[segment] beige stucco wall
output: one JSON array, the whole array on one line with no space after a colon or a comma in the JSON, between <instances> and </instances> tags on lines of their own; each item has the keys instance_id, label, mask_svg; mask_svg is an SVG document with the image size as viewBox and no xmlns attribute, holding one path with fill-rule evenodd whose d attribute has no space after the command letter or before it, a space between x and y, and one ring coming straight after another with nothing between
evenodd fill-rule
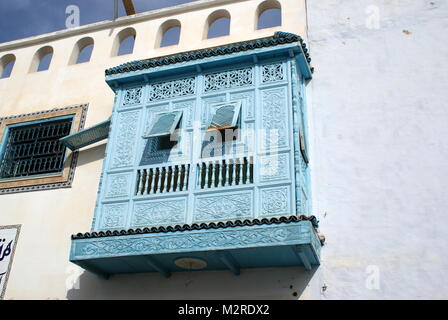
<instances>
[{"instance_id":1,"label":"beige stucco wall","mask_svg":"<svg viewBox=\"0 0 448 320\"><path fill-rule=\"evenodd\" d=\"M115 22L104 22L8 43L0 44L0 57L12 52L17 58L10 78L0 80L0 117L15 115L85 103L89 103L86 122L86 128L106 119L110 116L114 98L113 93L104 81L104 69L129 61L170 54L272 35L277 30L296 33L306 38L306 13L304 0L280 0L282 7L282 26L260 30L255 29L255 11L262 0L235 1L221 0L206 0L129 17L120 18ZM105 141L81 150L72 188L12 194L0 196L0 225L22 224L21 231L5 295L5 299L123 298L297 298L291 293L302 292L311 275L298 268L246 271L238 278L227 272L207 272L195 273L193 283L189 274L178 274L167 280L158 274L121 276L105 281L86 273L81 274L80 290L68 290L67 284L76 280L81 271L68 261L70 249L70 234L90 231L105 146ZM227 9L232 17L230 35L208 40L203 40L204 24L209 14L221 8ZM155 48L157 32L162 22L174 18L178 19L183 25L179 45L162 48ZM133 54L115 57L111 56L113 42L118 32L129 26L135 28L137 36ZM68 64L75 43L87 35L94 39L94 48L90 62L74 65ZM46 45L53 46L54 54L49 70L41 72L28 73L35 51ZM213 281L217 281L216 285L209 287ZM157 292L149 288L159 287ZM308 292L302 297L311 297Z\"/></svg>"}]
</instances>

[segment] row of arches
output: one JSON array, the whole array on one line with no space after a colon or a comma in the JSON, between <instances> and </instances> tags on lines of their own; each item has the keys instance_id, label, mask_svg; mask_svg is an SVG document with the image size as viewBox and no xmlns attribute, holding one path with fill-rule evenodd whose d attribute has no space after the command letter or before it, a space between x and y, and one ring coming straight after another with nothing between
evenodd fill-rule
<instances>
[{"instance_id":1,"label":"row of arches","mask_svg":"<svg viewBox=\"0 0 448 320\"><path fill-rule=\"evenodd\" d=\"M206 21L203 33L203 39L209 39L229 35L230 33L231 16L228 10L220 9L211 13L208 17ZM269 28L281 25L281 5L279 1L275 0L266 0L260 4L257 8L255 16L257 29ZM171 19L164 22L159 28L156 38L156 47L163 47L177 45L179 41L182 27L180 21L176 19ZM115 38L112 47L112 56L118 56L132 53L137 36L136 29L129 27L120 31ZM90 37L86 37L81 39L76 43L70 56L68 64L72 65L90 61L94 46L94 40ZM53 48L50 46L46 46L39 49L35 54L32 60L29 72L37 72L49 69L53 55ZM11 74L16 60L14 54L7 54L0 59L0 78L8 78Z\"/></svg>"}]
</instances>

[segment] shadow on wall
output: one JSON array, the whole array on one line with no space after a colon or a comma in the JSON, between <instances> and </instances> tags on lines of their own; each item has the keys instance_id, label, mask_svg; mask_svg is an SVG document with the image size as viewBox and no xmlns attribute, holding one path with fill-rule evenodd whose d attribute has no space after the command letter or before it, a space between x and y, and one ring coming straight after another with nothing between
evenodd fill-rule
<instances>
[{"instance_id":1,"label":"shadow on wall","mask_svg":"<svg viewBox=\"0 0 448 320\"><path fill-rule=\"evenodd\" d=\"M77 166L82 166L90 163L93 162L104 159L105 151L107 143L103 143L103 144L90 148L79 151L79 154Z\"/></svg>"},{"instance_id":2,"label":"shadow on wall","mask_svg":"<svg viewBox=\"0 0 448 320\"><path fill-rule=\"evenodd\" d=\"M283 268L241 269L241 275L236 276L228 271L208 271L176 272L168 279L157 273L125 274L112 276L106 281L89 272L85 271L79 276L78 280L67 293L67 299L72 300L97 299L221 299L271 299L296 300L301 297L318 267L314 267L311 271L307 271L302 267L287 267Z\"/></svg>"}]
</instances>

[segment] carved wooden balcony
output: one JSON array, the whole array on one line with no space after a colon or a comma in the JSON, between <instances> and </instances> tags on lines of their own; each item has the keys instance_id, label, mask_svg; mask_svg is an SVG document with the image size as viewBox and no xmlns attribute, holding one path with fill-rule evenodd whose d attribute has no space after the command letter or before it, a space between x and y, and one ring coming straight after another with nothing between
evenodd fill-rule
<instances>
[{"instance_id":1,"label":"carved wooden balcony","mask_svg":"<svg viewBox=\"0 0 448 320\"><path fill-rule=\"evenodd\" d=\"M168 277L172 272L190 269L207 270L228 269L238 275L241 268L295 266L303 266L307 269L319 264L320 242L317 235L317 221L311 214L310 170L308 166L305 85L311 78L308 53L299 36L280 32L271 37L171 56L133 62L106 70L106 81L117 94L110 124L109 137L91 231L73 236L70 261L104 277L117 273L160 272ZM229 130L231 134L220 140L218 134Z\"/></svg>"}]
</instances>

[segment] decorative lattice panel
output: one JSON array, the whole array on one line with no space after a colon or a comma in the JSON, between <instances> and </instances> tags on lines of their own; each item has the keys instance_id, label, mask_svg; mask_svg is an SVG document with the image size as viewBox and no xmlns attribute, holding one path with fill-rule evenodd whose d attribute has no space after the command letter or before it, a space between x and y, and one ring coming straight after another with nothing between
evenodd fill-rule
<instances>
[{"instance_id":1,"label":"decorative lattice panel","mask_svg":"<svg viewBox=\"0 0 448 320\"><path fill-rule=\"evenodd\" d=\"M141 87L137 87L135 88L127 89L125 92L123 100L123 106L129 106L139 104L142 102L142 98L143 88Z\"/></svg>"},{"instance_id":2,"label":"decorative lattice panel","mask_svg":"<svg viewBox=\"0 0 448 320\"><path fill-rule=\"evenodd\" d=\"M262 82L265 83L280 81L285 79L283 67L283 63L278 63L274 64L262 65Z\"/></svg>"},{"instance_id":3,"label":"decorative lattice panel","mask_svg":"<svg viewBox=\"0 0 448 320\"><path fill-rule=\"evenodd\" d=\"M193 76L192 78L188 78L152 84L149 87L149 102L179 97L195 94L195 79Z\"/></svg>"},{"instance_id":4,"label":"decorative lattice panel","mask_svg":"<svg viewBox=\"0 0 448 320\"><path fill-rule=\"evenodd\" d=\"M253 84L253 68L243 68L245 69L240 69L210 74L206 74L204 78L204 91L207 92L215 91L225 89L240 87L249 86Z\"/></svg>"}]
</instances>

